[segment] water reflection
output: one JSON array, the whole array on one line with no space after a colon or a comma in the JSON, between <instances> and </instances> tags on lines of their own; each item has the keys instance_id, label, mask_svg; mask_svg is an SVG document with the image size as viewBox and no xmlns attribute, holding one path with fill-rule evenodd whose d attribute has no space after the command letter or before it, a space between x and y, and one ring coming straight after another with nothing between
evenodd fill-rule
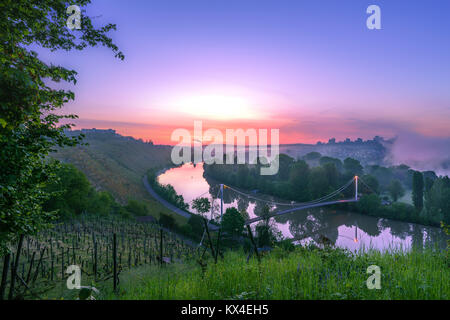
<instances>
[{"instance_id":1,"label":"water reflection","mask_svg":"<svg viewBox=\"0 0 450 320\"><path fill-rule=\"evenodd\" d=\"M352 250L358 250L366 248L374 248L380 250L389 250L395 248L408 249L412 246L421 248L425 245L436 245L440 247L445 247L445 236L439 228L430 227L386 219L379 218L324 208L315 208L309 210L299 211L274 218L276 226L285 238L293 239L298 243L305 243L311 241L319 242L323 238L329 239L332 244ZM199 163L195 166L191 164L186 164L178 168L170 169L158 177L160 183L172 185L179 194L183 195L185 202L190 203L200 195L214 199L219 195L219 182L203 176L203 164ZM268 204L239 194L229 189L224 190L224 208L236 207L241 211L246 211L250 218L262 215L265 206L269 206L270 211L285 209L281 206L276 206L270 203L273 198L259 194L254 195L267 200ZM220 213L219 201L215 200L215 207L212 211L213 218Z\"/></svg>"}]
</instances>

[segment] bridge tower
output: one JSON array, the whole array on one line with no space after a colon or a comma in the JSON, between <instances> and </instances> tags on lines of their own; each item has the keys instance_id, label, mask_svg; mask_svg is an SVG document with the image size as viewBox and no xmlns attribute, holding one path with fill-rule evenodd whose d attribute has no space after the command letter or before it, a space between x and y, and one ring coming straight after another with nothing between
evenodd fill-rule
<instances>
[{"instance_id":1,"label":"bridge tower","mask_svg":"<svg viewBox=\"0 0 450 320\"><path fill-rule=\"evenodd\" d=\"M224 184L220 184L220 188L221 206L220 221L220 225L218 233L216 248L215 253L215 263L217 263L217 258L218 258L220 242L222 226L223 208L223 194Z\"/></svg>"},{"instance_id":2,"label":"bridge tower","mask_svg":"<svg viewBox=\"0 0 450 320\"><path fill-rule=\"evenodd\" d=\"M223 194L224 184L220 184L221 201L221 219L222 221L223 209Z\"/></svg>"},{"instance_id":3,"label":"bridge tower","mask_svg":"<svg viewBox=\"0 0 450 320\"><path fill-rule=\"evenodd\" d=\"M355 199L357 202L358 198L358 176L356 175L354 179L355 179Z\"/></svg>"}]
</instances>

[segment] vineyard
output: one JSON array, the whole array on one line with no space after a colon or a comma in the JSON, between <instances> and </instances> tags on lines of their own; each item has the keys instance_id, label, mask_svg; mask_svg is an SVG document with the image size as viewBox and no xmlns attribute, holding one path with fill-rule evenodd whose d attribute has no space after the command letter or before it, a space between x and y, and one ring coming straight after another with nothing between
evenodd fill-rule
<instances>
[{"instance_id":1,"label":"vineyard","mask_svg":"<svg viewBox=\"0 0 450 320\"><path fill-rule=\"evenodd\" d=\"M156 223L142 223L131 220L87 216L75 220L58 223L52 228L41 232L33 237L21 237L17 243L11 246L11 254L4 257L2 265L0 299L40 299L53 296L58 298L62 290L68 290L65 286L70 273L65 273L69 265L76 265L80 267L82 275L82 285L91 285L114 284L114 288L120 284L120 274L125 270L144 265L159 265L188 260L194 256L197 249L168 231L161 229Z\"/></svg>"}]
</instances>

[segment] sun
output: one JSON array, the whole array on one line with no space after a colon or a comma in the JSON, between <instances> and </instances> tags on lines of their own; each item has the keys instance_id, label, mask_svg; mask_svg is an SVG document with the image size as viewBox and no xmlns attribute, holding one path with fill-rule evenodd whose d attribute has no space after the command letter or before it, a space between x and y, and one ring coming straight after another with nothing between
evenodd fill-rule
<instances>
[{"instance_id":1,"label":"sun","mask_svg":"<svg viewBox=\"0 0 450 320\"><path fill-rule=\"evenodd\" d=\"M221 120L240 119L253 119L257 118L257 113L252 109L250 104L246 99L237 96L215 95L198 95L196 96L190 96L179 99L176 103L177 111L185 113L195 117Z\"/></svg>"}]
</instances>

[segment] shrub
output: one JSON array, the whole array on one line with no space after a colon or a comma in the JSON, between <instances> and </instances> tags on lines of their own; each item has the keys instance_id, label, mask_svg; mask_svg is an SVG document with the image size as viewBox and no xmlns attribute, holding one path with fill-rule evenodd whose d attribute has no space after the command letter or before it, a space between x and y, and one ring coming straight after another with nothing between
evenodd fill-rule
<instances>
[{"instance_id":1,"label":"shrub","mask_svg":"<svg viewBox=\"0 0 450 320\"><path fill-rule=\"evenodd\" d=\"M174 228L176 225L175 219L171 216L163 213L161 211L160 215L159 222L162 226L167 228L170 229L174 229Z\"/></svg>"}]
</instances>

